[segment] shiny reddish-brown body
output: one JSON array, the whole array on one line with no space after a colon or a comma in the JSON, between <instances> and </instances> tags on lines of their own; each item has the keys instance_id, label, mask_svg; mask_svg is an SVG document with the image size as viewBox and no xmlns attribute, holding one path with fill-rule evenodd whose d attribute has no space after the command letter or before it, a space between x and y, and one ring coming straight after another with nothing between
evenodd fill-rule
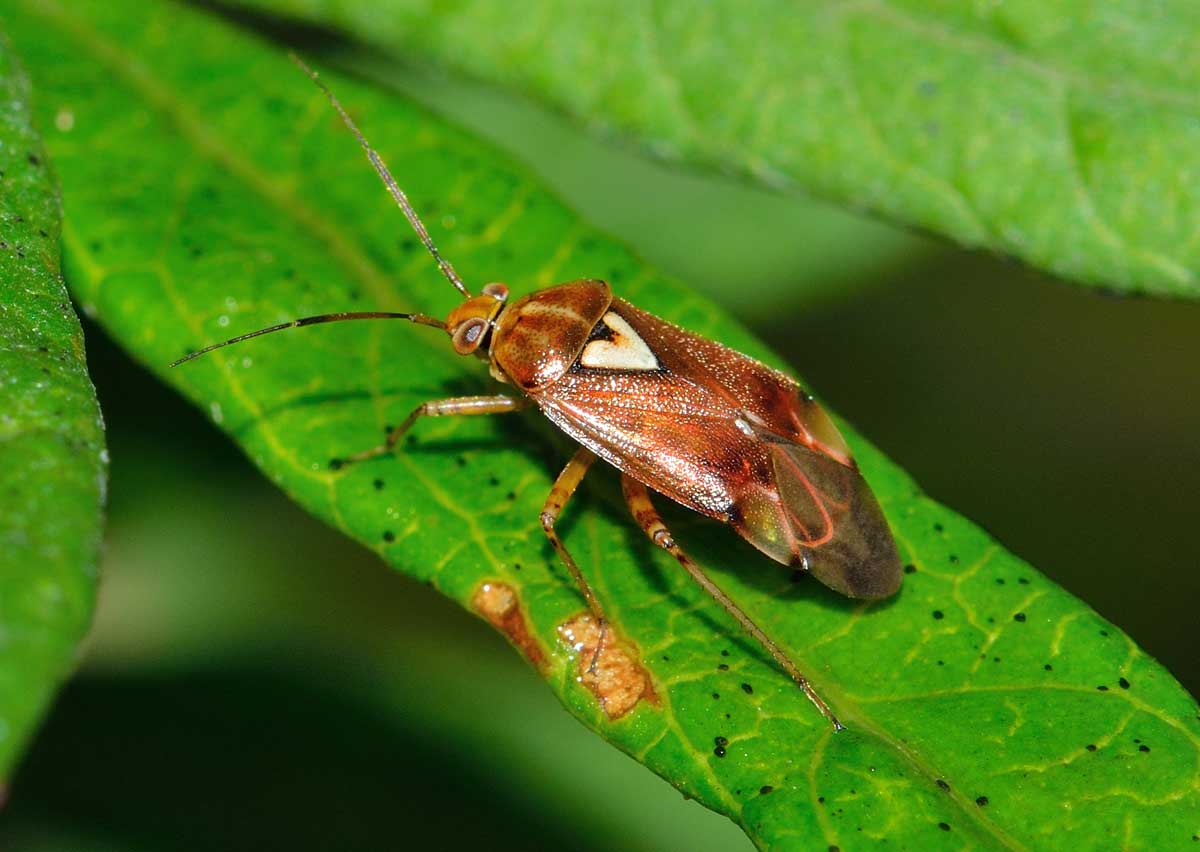
<instances>
[{"instance_id":1,"label":"shiny reddish-brown body","mask_svg":"<svg viewBox=\"0 0 1200 852\"><path fill-rule=\"evenodd\" d=\"M895 593L901 578L899 559L883 513L860 474L839 432L817 404L789 377L727 347L681 329L613 296L606 282L585 279L538 291L509 305L497 316L488 348L493 375L522 389L560 429L602 458L645 485L702 514L730 523L745 539L778 562L807 569L829 587L852 597L879 598Z\"/></svg>"}]
</instances>

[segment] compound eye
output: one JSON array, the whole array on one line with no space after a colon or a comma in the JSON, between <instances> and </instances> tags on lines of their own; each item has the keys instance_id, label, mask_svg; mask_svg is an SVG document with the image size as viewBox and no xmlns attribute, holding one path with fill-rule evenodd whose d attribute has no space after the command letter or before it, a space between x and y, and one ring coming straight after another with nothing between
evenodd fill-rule
<instances>
[{"instance_id":1,"label":"compound eye","mask_svg":"<svg viewBox=\"0 0 1200 852\"><path fill-rule=\"evenodd\" d=\"M452 338L453 346L458 354L465 355L473 353L483 341L488 325L487 320L480 318L467 319L460 324L453 334Z\"/></svg>"},{"instance_id":2,"label":"compound eye","mask_svg":"<svg viewBox=\"0 0 1200 852\"><path fill-rule=\"evenodd\" d=\"M483 287L481 292L485 295L490 296L501 302L506 301L509 293L509 289L505 284L493 282L487 284Z\"/></svg>"}]
</instances>

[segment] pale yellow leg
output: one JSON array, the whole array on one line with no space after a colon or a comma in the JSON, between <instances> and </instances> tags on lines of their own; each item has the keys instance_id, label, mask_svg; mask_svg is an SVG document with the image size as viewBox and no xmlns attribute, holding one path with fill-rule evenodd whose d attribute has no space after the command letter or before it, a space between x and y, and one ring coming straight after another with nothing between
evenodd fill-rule
<instances>
[{"instance_id":1,"label":"pale yellow leg","mask_svg":"<svg viewBox=\"0 0 1200 852\"><path fill-rule=\"evenodd\" d=\"M653 505L645 486L622 473L622 490L633 516L653 542L675 557L692 579L697 583L733 617L773 658L795 682L826 719L830 721L836 730L842 730L843 726L826 703L790 659L678 546Z\"/></svg>"},{"instance_id":2,"label":"pale yellow leg","mask_svg":"<svg viewBox=\"0 0 1200 852\"><path fill-rule=\"evenodd\" d=\"M392 453L401 437L422 417L490 415L513 412L529 406L529 401L524 398L515 398L499 395L495 396L467 396L427 402L417 407L399 425L389 429L384 443L378 446L343 459L335 459L330 464L337 470L346 464L363 461Z\"/></svg>"},{"instance_id":3,"label":"pale yellow leg","mask_svg":"<svg viewBox=\"0 0 1200 852\"><path fill-rule=\"evenodd\" d=\"M554 528L555 523L566 503L575 491L596 457L590 450L581 447L562 470L551 489L540 516L543 530L578 586L599 629L599 638L588 669L594 672L604 649L607 636L608 622L598 599L573 558L562 542Z\"/></svg>"},{"instance_id":4,"label":"pale yellow leg","mask_svg":"<svg viewBox=\"0 0 1200 852\"><path fill-rule=\"evenodd\" d=\"M555 531L554 526L563 508L575 491L596 457L591 451L581 447L566 465L555 481L544 505L540 518L544 532L580 589L591 612L603 629L605 618L601 605L577 564Z\"/></svg>"}]
</instances>

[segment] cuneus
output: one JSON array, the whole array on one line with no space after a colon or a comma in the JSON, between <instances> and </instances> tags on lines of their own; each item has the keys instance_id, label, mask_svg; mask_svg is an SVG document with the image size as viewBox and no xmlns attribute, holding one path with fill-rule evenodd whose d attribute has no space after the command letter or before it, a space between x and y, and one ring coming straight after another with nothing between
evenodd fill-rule
<instances>
[{"instance_id":1,"label":"cuneus","mask_svg":"<svg viewBox=\"0 0 1200 852\"><path fill-rule=\"evenodd\" d=\"M511 394L457 397L423 403L388 433L384 444L336 461L335 465L359 463L394 452L401 437L422 417L494 415L535 406L580 445L551 488L540 517L544 532L573 578L605 637L608 624L603 605L554 528L560 513L597 457L620 470L623 493L632 515L654 544L663 549L769 653L837 730L842 727L833 711L791 659L681 548L650 501L650 488L705 516L727 523L749 542L775 561L809 572L834 590L855 598L882 598L898 590L902 574L888 523L837 429L819 406L788 376L736 351L675 326L614 295L608 283L600 280L577 280L540 290L509 303L507 286L492 283L473 296L449 262L442 257L403 191L333 94L301 60L292 57L329 98L443 274L465 298L444 321L418 313L348 312L312 316L265 328L208 346L175 362L175 366L217 348L288 328L359 319L402 319L445 330L458 354L482 357L496 380L515 389ZM602 653L603 637L591 664Z\"/></svg>"}]
</instances>

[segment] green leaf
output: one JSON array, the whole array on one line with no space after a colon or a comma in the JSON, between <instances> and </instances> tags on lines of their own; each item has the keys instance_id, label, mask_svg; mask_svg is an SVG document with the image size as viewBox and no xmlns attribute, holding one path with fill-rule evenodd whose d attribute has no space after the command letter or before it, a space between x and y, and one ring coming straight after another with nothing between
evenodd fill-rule
<instances>
[{"instance_id":1,"label":"green leaf","mask_svg":"<svg viewBox=\"0 0 1200 852\"><path fill-rule=\"evenodd\" d=\"M424 400L494 388L476 360L456 358L439 332L396 323L350 324L289 332L225 349L173 371L164 365L194 347L296 316L342 309L419 309L440 314L456 302L324 101L275 46L238 31L210 13L168 5L18 1L12 24L36 50L29 58L46 103L72 109L75 124L50 139L68 197L67 243L72 285L114 336L207 412L275 482L310 510L373 548L389 563L471 608L485 583L514 589L521 610L502 623L540 663L546 682L583 722L697 800L735 819L763 848L855 847L885 839L895 848L1085 848L1113 844L1156 849L1182 846L1196 830L1200 728L1195 701L1126 636L965 521L921 495L911 481L851 429L847 434L913 568L896 599L873 605L846 601L808 582L796 583L721 526L663 506L679 540L798 660L850 727L836 736L793 685L628 520L610 471L598 470L569 509L562 529L630 650L648 669L656 700L641 699L622 718L610 719L578 679L578 659L557 631L583 611L582 601L542 536L536 517L570 446L536 414L425 421L398 456L331 471L329 461L377 444L385 430ZM398 176L446 254L470 283L504 279L519 293L572 277L603 276L625 297L681 323L768 359L769 353L718 311L581 221L517 166L392 93L329 74L329 80ZM714 754L715 737L728 739L724 757ZM480 712L503 696L480 694Z\"/></svg>"},{"instance_id":2,"label":"green leaf","mask_svg":"<svg viewBox=\"0 0 1200 852\"><path fill-rule=\"evenodd\" d=\"M525 2L518 16L504 0L466 0L452 4L397 0L235 0L236 4L278 12L342 29L409 62L416 56L531 94L585 123L630 135L652 153L675 162L734 170L781 190L813 193L975 246L1008 253L1055 274L1115 290L1184 297L1200 296L1200 182L1200 126L1194 120L1200 83L1199 10L1187 0L1157 3L1152 14L1137 0L962 4L921 0L794 3L787 0L633 0L617 14L603 0Z\"/></svg>"},{"instance_id":3,"label":"green leaf","mask_svg":"<svg viewBox=\"0 0 1200 852\"><path fill-rule=\"evenodd\" d=\"M0 32L0 778L5 778L55 691L75 663L75 648L88 626L94 601L105 474L103 431L98 404L86 369L81 326L71 307L59 268L60 204L41 140L31 121L29 83L8 40Z\"/></svg>"}]
</instances>

